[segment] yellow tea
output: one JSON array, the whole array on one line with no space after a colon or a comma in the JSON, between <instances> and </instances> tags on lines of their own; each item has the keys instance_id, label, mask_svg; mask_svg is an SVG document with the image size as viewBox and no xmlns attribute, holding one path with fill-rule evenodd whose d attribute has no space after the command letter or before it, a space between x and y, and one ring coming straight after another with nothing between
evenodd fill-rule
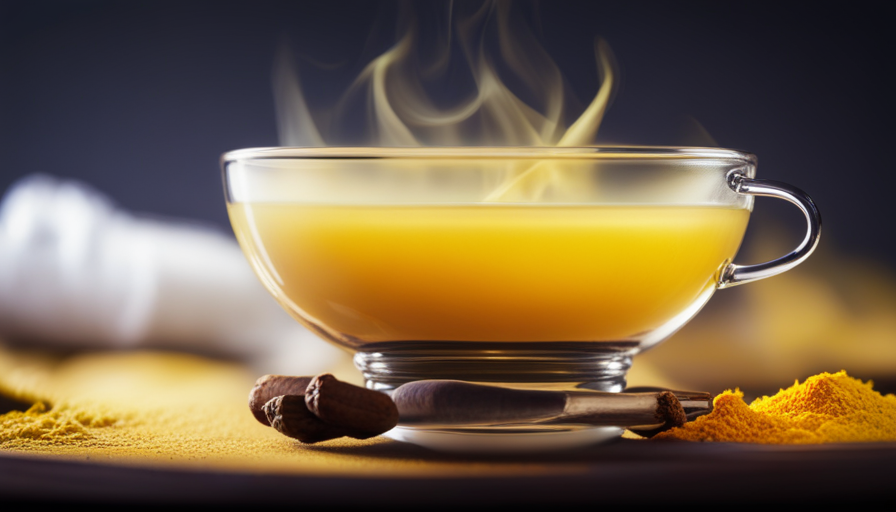
<instances>
[{"instance_id":1,"label":"yellow tea","mask_svg":"<svg viewBox=\"0 0 896 512\"><path fill-rule=\"evenodd\" d=\"M427 340L511 342L628 340L662 325L696 301L701 294L714 286L721 266L735 255L747 226L749 210L706 206L526 205L504 204L448 205L322 205L260 202L228 204L229 214L236 234L266 285L296 317L299 310L312 321L365 342Z\"/></svg>"}]
</instances>

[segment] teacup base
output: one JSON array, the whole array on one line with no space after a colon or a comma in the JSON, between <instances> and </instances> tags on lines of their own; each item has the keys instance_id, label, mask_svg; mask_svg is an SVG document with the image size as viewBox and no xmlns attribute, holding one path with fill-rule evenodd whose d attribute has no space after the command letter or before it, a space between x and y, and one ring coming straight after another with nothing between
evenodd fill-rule
<instances>
[{"instance_id":1,"label":"teacup base","mask_svg":"<svg viewBox=\"0 0 896 512\"><path fill-rule=\"evenodd\" d=\"M587 389L612 392L622 391L626 385L626 374L631 365L631 359L639 344L634 341L606 342L457 342L404 341L368 344L354 356L355 366L363 373L368 388L385 391L393 389L407 382L429 379L451 379L537 389Z\"/></svg>"}]
</instances>

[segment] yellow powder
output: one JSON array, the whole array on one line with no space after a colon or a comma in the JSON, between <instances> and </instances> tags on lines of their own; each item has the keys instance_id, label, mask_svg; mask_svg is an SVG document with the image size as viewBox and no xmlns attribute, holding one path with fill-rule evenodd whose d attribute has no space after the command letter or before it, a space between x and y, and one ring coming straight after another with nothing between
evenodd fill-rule
<instances>
[{"instance_id":1,"label":"yellow powder","mask_svg":"<svg viewBox=\"0 0 896 512\"><path fill-rule=\"evenodd\" d=\"M11 446L38 441L50 444L63 443L76 439L86 439L90 437L89 429L106 427L115 424L117 420L96 411L84 410L70 410L64 407L59 407L48 410L46 405L42 402L37 402L25 412L13 411L0 416L0 446Z\"/></svg>"},{"instance_id":2,"label":"yellow powder","mask_svg":"<svg viewBox=\"0 0 896 512\"><path fill-rule=\"evenodd\" d=\"M64 356L0 347L0 394L36 405L26 412L16 411L0 414L0 458L7 454L86 460L118 464L242 471L240 472L387 477L394 476L501 477L550 473L578 473L583 469L576 463L560 466L539 462L469 460L435 454L419 447L379 437L363 440L343 438L312 445L302 444L258 423L247 408L247 396L258 375L242 365L182 354L155 352L107 352Z\"/></svg>"},{"instance_id":3,"label":"yellow powder","mask_svg":"<svg viewBox=\"0 0 896 512\"><path fill-rule=\"evenodd\" d=\"M697 441L719 441L776 444L793 444L896 440L896 395L883 396L872 389L872 383L849 377L844 370L834 374L824 373L808 378L802 385L797 381L789 388L780 390L775 396L759 398L747 406L740 391L726 391L715 398L713 412L681 427L660 434L654 439L675 439Z\"/></svg>"}]
</instances>

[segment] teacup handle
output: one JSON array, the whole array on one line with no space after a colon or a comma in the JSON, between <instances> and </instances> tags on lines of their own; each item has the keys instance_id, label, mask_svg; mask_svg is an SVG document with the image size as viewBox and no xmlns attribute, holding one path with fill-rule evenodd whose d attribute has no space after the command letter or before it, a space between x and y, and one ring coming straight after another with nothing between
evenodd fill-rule
<instances>
[{"instance_id":1,"label":"teacup handle","mask_svg":"<svg viewBox=\"0 0 896 512\"><path fill-rule=\"evenodd\" d=\"M803 213L808 224L805 238L795 250L784 256L771 261L753 265L738 265L730 262L721 273L717 288L726 288L770 277L784 272L803 262L815 249L819 241L821 225L821 216L812 199L802 190L784 183L769 180L753 179L736 170L729 173L727 177L727 184L734 192L748 195L772 197L786 200L797 206Z\"/></svg>"}]
</instances>

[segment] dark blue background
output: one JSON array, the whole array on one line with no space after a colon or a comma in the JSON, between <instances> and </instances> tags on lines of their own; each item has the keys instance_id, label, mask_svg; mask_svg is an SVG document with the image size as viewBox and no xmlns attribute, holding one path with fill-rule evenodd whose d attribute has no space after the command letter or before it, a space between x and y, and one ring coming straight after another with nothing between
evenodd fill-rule
<instances>
[{"instance_id":1,"label":"dark blue background","mask_svg":"<svg viewBox=\"0 0 896 512\"><path fill-rule=\"evenodd\" d=\"M129 210L200 219L227 226L217 160L227 149L278 144L270 79L273 62L279 43L286 35L298 56L342 66L305 80L311 100L340 89L372 57L389 46L398 2L332 1L315 2L244 1L0 1L0 190L27 173L42 172L88 180ZM892 15L888 3L813 4L810 9L776 4L696 2L688 3L556 1L542 3L537 18L545 45L584 101L597 87L592 41L599 34L613 47L624 81L602 127L602 140L642 144L681 144L681 127L690 116L699 121L721 146L751 151L760 157L759 176L792 182L814 196L825 217L826 240L852 252L876 256L896 267L890 201L896 181L892 156L894 103ZM798 214L761 202L761 210L798 219Z\"/></svg>"}]
</instances>

